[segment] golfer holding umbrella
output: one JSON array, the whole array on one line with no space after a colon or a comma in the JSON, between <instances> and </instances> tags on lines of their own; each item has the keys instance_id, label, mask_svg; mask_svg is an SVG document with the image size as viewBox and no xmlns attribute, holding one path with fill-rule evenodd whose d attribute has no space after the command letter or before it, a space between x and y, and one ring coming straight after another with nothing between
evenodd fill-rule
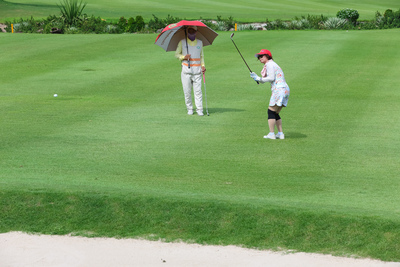
<instances>
[{"instance_id":1,"label":"golfer holding umbrella","mask_svg":"<svg viewBox=\"0 0 400 267\"><path fill-rule=\"evenodd\" d=\"M284 139L284 136L282 128L282 122L281 118L279 114L282 108L287 106L290 90L285 80L284 74L281 68L273 60L272 54L269 50L263 49L255 55L260 61L264 66L261 72L261 78L256 73L252 72L250 75L254 80L261 83L270 82L272 94L270 100L268 110L268 116L269 134L263 137L269 139ZM277 135L274 134L275 126L277 127L278 131Z\"/></svg>"},{"instance_id":2,"label":"golfer holding umbrella","mask_svg":"<svg viewBox=\"0 0 400 267\"><path fill-rule=\"evenodd\" d=\"M203 116L202 90L201 89L201 74L204 74L206 70L204 61L203 44L202 40L196 39L197 27L195 26L188 26L186 34L187 38L184 39L179 42L175 53L175 57L182 61L182 65L181 78L185 99L185 103L188 111L188 115L193 115L193 111L192 96L191 92L193 86L194 97L195 99L196 111L199 116Z\"/></svg>"}]
</instances>

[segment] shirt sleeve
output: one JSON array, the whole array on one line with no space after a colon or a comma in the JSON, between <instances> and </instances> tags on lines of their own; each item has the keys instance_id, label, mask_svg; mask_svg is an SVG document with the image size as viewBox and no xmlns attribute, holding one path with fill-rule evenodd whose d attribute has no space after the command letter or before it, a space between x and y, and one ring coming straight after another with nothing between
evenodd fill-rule
<instances>
[{"instance_id":1,"label":"shirt sleeve","mask_svg":"<svg viewBox=\"0 0 400 267\"><path fill-rule=\"evenodd\" d=\"M175 57L181 61L183 60L185 56L182 53L182 41L180 41L177 46L176 52L175 53Z\"/></svg>"},{"instance_id":2,"label":"shirt sleeve","mask_svg":"<svg viewBox=\"0 0 400 267\"><path fill-rule=\"evenodd\" d=\"M201 60L201 66L204 67L205 67L204 55L203 48L201 51L201 56L200 54Z\"/></svg>"},{"instance_id":3,"label":"shirt sleeve","mask_svg":"<svg viewBox=\"0 0 400 267\"><path fill-rule=\"evenodd\" d=\"M275 80L275 73L274 68L272 64L268 64L267 62L267 67L266 72L267 70L267 76L262 78L261 77L261 81L262 83L269 82L271 83L272 82Z\"/></svg>"}]
</instances>

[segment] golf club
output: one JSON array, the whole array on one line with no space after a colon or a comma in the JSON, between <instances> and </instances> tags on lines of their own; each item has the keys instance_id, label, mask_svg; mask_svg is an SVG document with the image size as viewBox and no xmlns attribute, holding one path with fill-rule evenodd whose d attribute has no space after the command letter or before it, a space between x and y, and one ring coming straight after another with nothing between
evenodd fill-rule
<instances>
[{"instance_id":1,"label":"golf club","mask_svg":"<svg viewBox=\"0 0 400 267\"><path fill-rule=\"evenodd\" d=\"M239 53L243 60L250 72L251 74L252 72L250 68L243 57L235 43L232 38L234 35L234 34L233 32L230 36L231 39L234 45ZM257 82L256 80L257 84L259 84L258 80Z\"/></svg>"},{"instance_id":2,"label":"golf club","mask_svg":"<svg viewBox=\"0 0 400 267\"><path fill-rule=\"evenodd\" d=\"M206 108L206 109L207 116L209 116L208 107L207 102L207 98L206 89L205 76L203 72L204 89L205 93Z\"/></svg>"}]
</instances>

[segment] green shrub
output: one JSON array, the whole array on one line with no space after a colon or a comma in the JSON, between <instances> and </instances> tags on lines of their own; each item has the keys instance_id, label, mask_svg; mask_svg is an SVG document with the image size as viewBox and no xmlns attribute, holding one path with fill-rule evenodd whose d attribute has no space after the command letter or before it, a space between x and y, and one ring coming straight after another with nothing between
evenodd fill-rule
<instances>
[{"instance_id":1,"label":"green shrub","mask_svg":"<svg viewBox=\"0 0 400 267\"><path fill-rule=\"evenodd\" d=\"M59 29L62 30L66 28L64 21L60 16L50 15L52 16L49 16L41 22L41 28L39 31L46 34L53 32L55 29Z\"/></svg>"},{"instance_id":2,"label":"green shrub","mask_svg":"<svg viewBox=\"0 0 400 267\"><path fill-rule=\"evenodd\" d=\"M227 31L229 30L228 26L225 21L217 21L216 24L216 30L219 31Z\"/></svg>"},{"instance_id":3,"label":"green shrub","mask_svg":"<svg viewBox=\"0 0 400 267\"><path fill-rule=\"evenodd\" d=\"M127 20L126 28L126 32L128 32L132 33L136 31L136 22L134 18L132 17Z\"/></svg>"},{"instance_id":4,"label":"green shrub","mask_svg":"<svg viewBox=\"0 0 400 267\"><path fill-rule=\"evenodd\" d=\"M141 31L145 26L144 20L142 16L136 16L136 19L132 17L130 18L126 21L125 32L129 32L131 33ZM121 26L122 28L123 21L121 21Z\"/></svg>"},{"instance_id":5,"label":"green shrub","mask_svg":"<svg viewBox=\"0 0 400 267\"><path fill-rule=\"evenodd\" d=\"M128 24L128 20L123 17L120 17L120 18L117 23L117 27L118 26L120 31L122 32L126 32L127 24Z\"/></svg>"},{"instance_id":6,"label":"green shrub","mask_svg":"<svg viewBox=\"0 0 400 267\"><path fill-rule=\"evenodd\" d=\"M264 27L268 30L289 29L288 23L285 22L279 19L278 19L274 21L269 22L267 18L267 26Z\"/></svg>"},{"instance_id":7,"label":"green shrub","mask_svg":"<svg viewBox=\"0 0 400 267\"><path fill-rule=\"evenodd\" d=\"M381 23L384 17L378 10L375 14L375 23L377 24L378 28Z\"/></svg>"},{"instance_id":8,"label":"green shrub","mask_svg":"<svg viewBox=\"0 0 400 267\"><path fill-rule=\"evenodd\" d=\"M118 26L110 24L108 24L105 29L105 32L108 33L112 34L120 32L117 30L119 29Z\"/></svg>"},{"instance_id":9,"label":"green shrub","mask_svg":"<svg viewBox=\"0 0 400 267\"><path fill-rule=\"evenodd\" d=\"M64 32L64 33L69 34L75 34L79 33L79 29L73 26L66 28Z\"/></svg>"},{"instance_id":10,"label":"green shrub","mask_svg":"<svg viewBox=\"0 0 400 267\"><path fill-rule=\"evenodd\" d=\"M225 29L225 30L229 30L235 27L235 25L234 18L231 16L226 19L224 19L220 16L217 16L217 25L219 25L218 28Z\"/></svg>"},{"instance_id":11,"label":"green shrub","mask_svg":"<svg viewBox=\"0 0 400 267\"><path fill-rule=\"evenodd\" d=\"M204 24L213 30L216 31L218 30L218 27L216 23L212 21L203 21Z\"/></svg>"},{"instance_id":12,"label":"green shrub","mask_svg":"<svg viewBox=\"0 0 400 267\"><path fill-rule=\"evenodd\" d=\"M266 20L267 26L264 27L268 30L289 29L295 30L314 29L322 29L324 28L323 24L328 18L322 15L318 16L314 15L308 15L307 17L303 16L301 18L295 17L295 19L289 22L286 22L279 19L269 22L271 21Z\"/></svg>"},{"instance_id":13,"label":"green shrub","mask_svg":"<svg viewBox=\"0 0 400 267\"><path fill-rule=\"evenodd\" d=\"M387 9L382 16L379 11L377 11L375 16L376 24L377 28L383 29L396 28L400 28L400 9L397 11L393 12L393 10L389 9Z\"/></svg>"},{"instance_id":14,"label":"green shrub","mask_svg":"<svg viewBox=\"0 0 400 267\"><path fill-rule=\"evenodd\" d=\"M11 24L13 24L14 32L33 33L40 33L41 25L40 21L36 21L32 16L30 19L27 19L25 20L21 18L19 20L15 20L15 18L13 22L8 22L4 23L7 25L6 31L8 32L11 32Z\"/></svg>"},{"instance_id":15,"label":"green shrub","mask_svg":"<svg viewBox=\"0 0 400 267\"><path fill-rule=\"evenodd\" d=\"M359 14L357 10L346 8L347 9L343 9L337 12L337 18L345 19L352 23L354 25L356 25L357 19L359 18Z\"/></svg>"},{"instance_id":16,"label":"green shrub","mask_svg":"<svg viewBox=\"0 0 400 267\"><path fill-rule=\"evenodd\" d=\"M250 24L240 24L237 26L237 30L240 31L248 30L252 30L254 29L252 25Z\"/></svg>"},{"instance_id":17,"label":"green shrub","mask_svg":"<svg viewBox=\"0 0 400 267\"><path fill-rule=\"evenodd\" d=\"M153 14L152 13L153 19L150 19L149 23L148 24L148 29L155 31L165 28L166 26L170 24L179 22L181 19L177 17L174 17L170 15L168 15L166 19L160 19Z\"/></svg>"},{"instance_id":18,"label":"green shrub","mask_svg":"<svg viewBox=\"0 0 400 267\"><path fill-rule=\"evenodd\" d=\"M330 18L324 22L324 28L327 29L331 30L332 29L342 29L348 22L347 20L342 18L336 17L332 17Z\"/></svg>"},{"instance_id":19,"label":"green shrub","mask_svg":"<svg viewBox=\"0 0 400 267\"><path fill-rule=\"evenodd\" d=\"M314 15L309 15L307 16L307 20L308 20L312 29L321 29L323 26L323 24L328 18L324 16L321 14L320 16Z\"/></svg>"},{"instance_id":20,"label":"green shrub","mask_svg":"<svg viewBox=\"0 0 400 267\"><path fill-rule=\"evenodd\" d=\"M144 20L142 16L136 16L136 20L135 18L136 24L136 31L141 31L145 28L145 24Z\"/></svg>"},{"instance_id":21,"label":"green shrub","mask_svg":"<svg viewBox=\"0 0 400 267\"><path fill-rule=\"evenodd\" d=\"M363 22L359 22L358 25L359 29L368 30L378 29L379 27L376 22L377 21L365 21Z\"/></svg>"},{"instance_id":22,"label":"green shrub","mask_svg":"<svg viewBox=\"0 0 400 267\"><path fill-rule=\"evenodd\" d=\"M310 24L308 20L304 18L302 19L300 19L292 20L289 25L288 23L289 29L295 30L299 30L308 29L310 28Z\"/></svg>"},{"instance_id":23,"label":"green shrub","mask_svg":"<svg viewBox=\"0 0 400 267\"><path fill-rule=\"evenodd\" d=\"M86 15L84 15L81 23L79 26L79 32L82 33L98 33L96 34L104 33L106 32L107 22L98 17L97 18L93 16L89 17Z\"/></svg>"},{"instance_id":24,"label":"green shrub","mask_svg":"<svg viewBox=\"0 0 400 267\"><path fill-rule=\"evenodd\" d=\"M391 9L387 9L384 13L384 15L382 15L386 18L391 17L393 17L393 10Z\"/></svg>"},{"instance_id":25,"label":"green shrub","mask_svg":"<svg viewBox=\"0 0 400 267\"><path fill-rule=\"evenodd\" d=\"M156 30L165 28L168 25L161 19L160 19L153 14L152 13L153 19L150 19L149 24L148 22L148 27L151 29Z\"/></svg>"},{"instance_id":26,"label":"green shrub","mask_svg":"<svg viewBox=\"0 0 400 267\"><path fill-rule=\"evenodd\" d=\"M41 20L36 20L32 17L29 19L21 19L10 22L6 22L6 31L11 33L11 24L13 23L15 32L34 33L64 33L68 34L83 33L111 33L115 34L129 32L154 32L164 28L168 25L173 23L180 22L180 18L169 15L164 19L160 19L153 14L153 17L146 26L142 16L131 17L128 19L122 17L116 22L107 22L103 19L75 12L78 16L71 20L66 18L65 13L59 16L53 15ZM377 10L374 20L357 22L358 14L357 10L344 9L338 12L337 17L329 18L322 15L312 15L297 17L290 21L285 21L278 19L274 21L266 21L265 29L270 30L280 30L329 29L340 29L344 30L355 29L379 29L400 28L400 8L397 12L390 9L386 10L383 15ZM225 19L218 15L216 21L208 20L202 20L207 26L214 30L221 31L227 31L235 27L235 23L233 17ZM63 0L70 7L76 5L72 9L82 11L86 4L78 3L78 0ZM238 30L254 30L255 28L245 24L238 24Z\"/></svg>"},{"instance_id":27,"label":"green shrub","mask_svg":"<svg viewBox=\"0 0 400 267\"><path fill-rule=\"evenodd\" d=\"M80 21L81 21L81 17L83 13L83 9L85 8L87 4L86 3L82 3L82 0L78 4L78 0L63 0L63 1L60 6L59 4L58 7L59 7L61 12L61 16L64 20L65 24L70 26L75 25Z\"/></svg>"},{"instance_id":28,"label":"green shrub","mask_svg":"<svg viewBox=\"0 0 400 267\"><path fill-rule=\"evenodd\" d=\"M387 24L391 26L391 28L399 28L400 26L400 8L398 11L394 12L390 9L389 9L384 12L384 17L387 21Z\"/></svg>"},{"instance_id":29,"label":"green shrub","mask_svg":"<svg viewBox=\"0 0 400 267\"><path fill-rule=\"evenodd\" d=\"M164 21L165 26L170 25L168 24L176 23L182 20L182 19L178 17L174 17L169 14L168 14L167 18Z\"/></svg>"}]
</instances>

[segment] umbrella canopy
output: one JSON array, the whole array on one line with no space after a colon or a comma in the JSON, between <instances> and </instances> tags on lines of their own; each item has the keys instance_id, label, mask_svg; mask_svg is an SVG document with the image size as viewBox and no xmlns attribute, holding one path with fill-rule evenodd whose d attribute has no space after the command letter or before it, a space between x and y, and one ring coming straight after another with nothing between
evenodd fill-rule
<instances>
[{"instance_id":1,"label":"umbrella canopy","mask_svg":"<svg viewBox=\"0 0 400 267\"><path fill-rule=\"evenodd\" d=\"M204 46L211 45L214 40L218 35L218 34L203 23L199 21L191 21L181 20L183 21L166 26L163 30L157 37L155 43L156 44L161 47L166 51L175 51L180 40L185 39L185 33L186 29L190 26L197 26L197 31L196 38L202 40Z\"/></svg>"}]
</instances>

